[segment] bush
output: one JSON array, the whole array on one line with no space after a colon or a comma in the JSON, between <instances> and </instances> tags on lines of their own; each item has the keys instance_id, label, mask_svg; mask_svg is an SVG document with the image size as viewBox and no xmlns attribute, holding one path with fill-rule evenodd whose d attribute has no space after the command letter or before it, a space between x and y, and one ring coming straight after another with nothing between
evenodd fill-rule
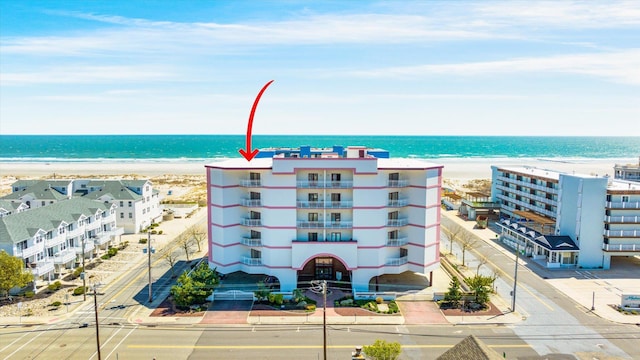
<instances>
[{"instance_id":1,"label":"bush","mask_svg":"<svg viewBox=\"0 0 640 360\"><path fill-rule=\"evenodd\" d=\"M162 235L163 234L163 230L159 230L158 233L158 235Z\"/></svg>"},{"instance_id":2,"label":"bush","mask_svg":"<svg viewBox=\"0 0 640 360\"><path fill-rule=\"evenodd\" d=\"M87 289L87 288L81 286L76 288L73 291L73 295L76 296L84 294Z\"/></svg>"},{"instance_id":3,"label":"bush","mask_svg":"<svg viewBox=\"0 0 640 360\"><path fill-rule=\"evenodd\" d=\"M147 242L147 238L140 238L139 241L140 244L146 244Z\"/></svg>"},{"instance_id":4,"label":"bush","mask_svg":"<svg viewBox=\"0 0 640 360\"><path fill-rule=\"evenodd\" d=\"M109 248L107 254L108 254L110 258L111 257L115 256L117 254L118 250L119 249L115 248L111 247L113 248Z\"/></svg>"},{"instance_id":5,"label":"bush","mask_svg":"<svg viewBox=\"0 0 640 360\"><path fill-rule=\"evenodd\" d=\"M106 260L108 260L110 258L109 254L105 254L101 256L101 259Z\"/></svg>"},{"instance_id":6,"label":"bush","mask_svg":"<svg viewBox=\"0 0 640 360\"><path fill-rule=\"evenodd\" d=\"M48 306L57 307L58 307L62 305L63 304L59 301L55 301L53 302Z\"/></svg>"},{"instance_id":7,"label":"bush","mask_svg":"<svg viewBox=\"0 0 640 360\"><path fill-rule=\"evenodd\" d=\"M394 301L390 301L388 305L389 310L388 313L393 314L397 313L399 312L399 308L396 302Z\"/></svg>"},{"instance_id":8,"label":"bush","mask_svg":"<svg viewBox=\"0 0 640 360\"><path fill-rule=\"evenodd\" d=\"M151 233L153 235L157 234L157 231L156 230L152 230Z\"/></svg>"},{"instance_id":9,"label":"bush","mask_svg":"<svg viewBox=\"0 0 640 360\"><path fill-rule=\"evenodd\" d=\"M377 304L382 304L383 302L383 298L381 297L376 297L375 301L376 301Z\"/></svg>"},{"instance_id":10,"label":"bush","mask_svg":"<svg viewBox=\"0 0 640 360\"><path fill-rule=\"evenodd\" d=\"M306 310L309 311L315 311L316 309L316 305L314 304L310 304L306 306Z\"/></svg>"},{"instance_id":11,"label":"bush","mask_svg":"<svg viewBox=\"0 0 640 360\"><path fill-rule=\"evenodd\" d=\"M35 295L34 291L26 291L24 295L27 298L33 298Z\"/></svg>"},{"instance_id":12,"label":"bush","mask_svg":"<svg viewBox=\"0 0 640 360\"><path fill-rule=\"evenodd\" d=\"M82 267L78 267L73 271L72 276L73 279L80 277L80 275L84 270L84 268Z\"/></svg>"},{"instance_id":13,"label":"bush","mask_svg":"<svg viewBox=\"0 0 640 360\"><path fill-rule=\"evenodd\" d=\"M61 288L62 286L61 282L60 281L56 281L53 283L48 285L47 289L52 292L57 290Z\"/></svg>"}]
</instances>

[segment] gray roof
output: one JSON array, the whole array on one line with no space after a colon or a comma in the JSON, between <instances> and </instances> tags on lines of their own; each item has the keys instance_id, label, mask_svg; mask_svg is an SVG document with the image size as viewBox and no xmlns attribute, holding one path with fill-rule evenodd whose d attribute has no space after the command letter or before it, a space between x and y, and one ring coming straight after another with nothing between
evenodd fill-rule
<instances>
[{"instance_id":1,"label":"gray roof","mask_svg":"<svg viewBox=\"0 0 640 360\"><path fill-rule=\"evenodd\" d=\"M20 202L13 202L9 200L0 199L0 209L4 209L7 211L12 212L18 209L22 203Z\"/></svg>"},{"instance_id":2,"label":"gray roof","mask_svg":"<svg viewBox=\"0 0 640 360\"><path fill-rule=\"evenodd\" d=\"M148 181L144 180L129 181L123 180L97 180L88 182L87 187L98 187L101 189L90 192L82 197L93 199L97 199L105 195L107 195L116 200L137 200L142 199L143 196L130 189L136 187L142 187Z\"/></svg>"},{"instance_id":3,"label":"gray roof","mask_svg":"<svg viewBox=\"0 0 640 360\"><path fill-rule=\"evenodd\" d=\"M9 200L17 200L26 195L31 195L38 200L62 200L68 197L51 186L67 186L70 181L61 182L61 184L57 184L58 181L37 181L17 191L11 193L1 198L0 199ZM29 182L25 180L21 180L25 185ZM17 182L12 185L12 189L14 187Z\"/></svg>"},{"instance_id":4,"label":"gray roof","mask_svg":"<svg viewBox=\"0 0 640 360\"><path fill-rule=\"evenodd\" d=\"M438 357L437 360L504 360L503 356L494 350L490 348L479 339L473 335L470 335Z\"/></svg>"},{"instance_id":5,"label":"gray roof","mask_svg":"<svg viewBox=\"0 0 640 360\"><path fill-rule=\"evenodd\" d=\"M98 210L107 211L114 205L100 202L84 198L72 198L42 207L18 213L0 218L0 243L13 243L32 238L35 233L41 229L46 232L56 230L61 222L71 223L76 222L82 215L89 216L94 215Z\"/></svg>"},{"instance_id":6,"label":"gray roof","mask_svg":"<svg viewBox=\"0 0 640 360\"><path fill-rule=\"evenodd\" d=\"M549 250L576 251L580 250L574 242L569 236L544 235L538 237L533 240L540 245Z\"/></svg>"}]
</instances>

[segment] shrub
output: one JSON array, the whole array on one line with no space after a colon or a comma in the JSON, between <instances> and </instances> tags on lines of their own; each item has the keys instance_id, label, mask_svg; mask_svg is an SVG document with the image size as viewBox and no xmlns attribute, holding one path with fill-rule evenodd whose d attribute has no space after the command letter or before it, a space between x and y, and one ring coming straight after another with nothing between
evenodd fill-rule
<instances>
[{"instance_id":1,"label":"shrub","mask_svg":"<svg viewBox=\"0 0 640 360\"><path fill-rule=\"evenodd\" d=\"M159 230L158 233L158 235L162 235L163 234L163 230Z\"/></svg>"},{"instance_id":2,"label":"shrub","mask_svg":"<svg viewBox=\"0 0 640 360\"><path fill-rule=\"evenodd\" d=\"M283 294L275 294L274 300L275 304L279 306L283 304L284 299Z\"/></svg>"},{"instance_id":3,"label":"shrub","mask_svg":"<svg viewBox=\"0 0 640 360\"><path fill-rule=\"evenodd\" d=\"M394 314L399 312L399 308L396 302L394 301L390 301L388 305L389 309L388 313L393 314Z\"/></svg>"},{"instance_id":4,"label":"shrub","mask_svg":"<svg viewBox=\"0 0 640 360\"><path fill-rule=\"evenodd\" d=\"M73 271L72 276L74 279L80 277L80 275L84 270L84 268L82 267L78 267Z\"/></svg>"},{"instance_id":5,"label":"shrub","mask_svg":"<svg viewBox=\"0 0 640 360\"><path fill-rule=\"evenodd\" d=\"M306 310L309 311L315 311L316 309L316 305L314 304L310 304L306 306Z\"/></svg>"},{"instance_id":6,"label":"shrub","mask_svg":"<svg viewBox=\"0 0 640 360\"><path fill-rule=\"evenodd\" d=\"M115 256L117 254L118 250L117 248L109 248L107 254L108 254L110 258L111 257Z\"/></svg>"},{"instance_id":7,"label":"shrub","mask_svg":"<svg viewBox=\"0 0 640 360\"><path fill-rule=\"evenodd\" d=\"M26 291L24 295L27 298L33 298L35 295L34 291Z\"/></svg>"},{"instance_id":8,"label":"shrub","mask_svg":"<svg viewBox=\"0 0 640 360\"><path fill-rule=\"evenodd\" d=\"M57 307L58 307L62 305L63 304L59 301L55 301L53 302L48 306Z\"/></svg>"},{"instance_id":9,"label":"shrub","mask_svg":"<svg viewBox=\"0 0 640 360\"><path fill-rule=\"evenodd\" d=\"M53 283L48 285L47 289L50 291L55 291L61 288L62 286L61 282L60 281L56 281Z\"/></svg>"},{"instance_id":10,"label":"shrub","mask_svg":"<svg viewBox=\"0 0 640 360\"><path fill-rule=\"evenodd\" d=\"M109 254L105 254L101 256L101 259L106 260L108 260L110 258Z\"/></svg>"},{"instance_id":11,"label":"shrub","mask_svg":"<svg viewBox=\"0 0 640 360\"><path fill-rule=\"evenodd\" d=\"M157 231L156 230L152 230L151 233L153 235L157 234Z\"/></svg>"},{"instance_id":12,"label":"shrub","mask_svg":"<svg viewBox=\"0 0 640 360\"><path fill-rule=\"evenodd\" d=\"M84 294L87 289L84 287L81 286L76 288L73 291L73 295L76 296Z\"/></svg>"},{"instance_id":13,"label":"shrub","mask_svg":"<svg viewBox=\"0 0 640 360\"><path fill-rule=\"evenodd\" d=\"M383 302L383 298L381 297L376 297L375 301L376 301L377 304L382 304Z\"/></svg>"},{"instance_id":14,"label":"shrub","mask_svg":"<svg viewBox=\"0 0 640 360\"><path fill-rule=\"evenodd\" d=\"M140 244L146 244L147 242L147 238L140 238L139 241Z\"/></svg>"}]
</instances>

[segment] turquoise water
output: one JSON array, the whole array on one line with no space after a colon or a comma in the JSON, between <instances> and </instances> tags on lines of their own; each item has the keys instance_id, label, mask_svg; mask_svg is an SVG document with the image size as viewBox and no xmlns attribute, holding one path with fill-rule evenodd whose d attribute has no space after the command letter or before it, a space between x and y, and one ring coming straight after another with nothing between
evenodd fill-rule
<instances>
[{"instance_id":1,"label":"turquoise water","mask_svg":"<svg viewBox=\"0 0 640 360\"><path fill-rule=\"evenodd\" d=\"M325 136L283 135L279 136L253 135L253 148L272 147L297 147L301 145L309 145L313 147L330 147L334 145L358 145L389 150L391 157L412 157L430 159L457 158L539 158L561 160L582 159L627 159L640 157L640 137L524 137L502 136ZM26 161L41 162L133 160L162 161L204 161L217 158L240 157L238 150L245 147L245 137L241 135L29 135L0 135L0 162L22 162Z\"/></svg>"}]
</instances>

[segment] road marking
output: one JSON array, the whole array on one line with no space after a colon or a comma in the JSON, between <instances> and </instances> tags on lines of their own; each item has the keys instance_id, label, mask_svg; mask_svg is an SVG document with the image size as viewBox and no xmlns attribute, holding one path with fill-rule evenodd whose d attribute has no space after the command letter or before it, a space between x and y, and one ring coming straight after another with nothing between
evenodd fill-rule
<instances>
[{"instance_id":1,"label":"road marking","mask_svg":"<svg viewBox=\"0 0 640 360\"><path fill-rule=\"evenodd\" d=\"M131 331L124 336L121 340L114 348L106 357L105 360L106 360L112 355L114 351L116 351L121 344L129 337L132 332L138 328L138 326L136 325L130 330Z\"/></svg>"},{"instance_id":2,"label":"road marking","mask_svg":"<svg viewBox=\"0 0 640 360\"><path fill-rule=\"evenodd\" d=\"M13 352L6 357L5 360L9 359L16 353L21 350L25 347L30 343L43 334L48 331L42 331L37 335L32 338L27 342L18 348ZM57 325L51 325L51 326L46 329L46 330L50 330L52 328L56 326Z\"/></svg>"},{"instance_id":3,"label":"road marking","mask_svg":"<svg viewBox=\"0 0 640 360\"><path fill-rule=\"evenodd\" d=\"M127 348L134 349L216 349L220 350L227 349L233 350L240 349L249 350L253 349L257 350L268 349L322 349L323 345L234 345L154 345L132 344L134 345L128 345ZM407 345L403 344L401 348L450 348L456 345L454 344L420 345ZM530 348L530 344L497 344L493 345L488 345L488 347L495 348ZM353 349L357 345L328 345L327 348L338 349Z\"/></svg>"},{"instance_id":4,"label":"road marking","mask_svg":"<svg viewBox=\"0 0 640 360\"><path fill-rule=\"evenodd\" d=\"M24 332L26 333L16 339L12 342L1 349L0 348L0 352L4 351L5 350L12 345L26 336L29 336L33 333L29 332ZM40 326L38 326L31 331L35 332L38 328L39 329Z\"/></svg>"}]
</instances>

